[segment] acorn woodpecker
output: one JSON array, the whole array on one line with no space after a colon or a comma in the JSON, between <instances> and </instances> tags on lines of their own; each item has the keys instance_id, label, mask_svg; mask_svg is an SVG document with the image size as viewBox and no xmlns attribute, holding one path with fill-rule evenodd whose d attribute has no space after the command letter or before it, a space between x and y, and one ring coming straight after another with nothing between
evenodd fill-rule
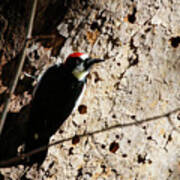
<instances>
[{"instance_id":1,"label":"acorn woodpecker","mask_svg":"<svg viewBox=\"0 0 180 180\"><path fill-rule=\"evenodd\" d=\"M63 123L71 113L79 104L85 88L87 76L89 73L91 68L95 63L99 63L105 61L100 59L94 59L83 53L77 52L69 55L65 62L59 65L58 64L51 67L46 71L40 80L35 90L34 96L32 102L31 107L28 124L27 128L28 127L25 144L25 152L31 151L45 145L48 145L49 139L58 129ZM26 163L32 163L36 162L41 165L46 155L46 151L39 153L34 155L26 159Z\"/></svg>"}]
</instances>

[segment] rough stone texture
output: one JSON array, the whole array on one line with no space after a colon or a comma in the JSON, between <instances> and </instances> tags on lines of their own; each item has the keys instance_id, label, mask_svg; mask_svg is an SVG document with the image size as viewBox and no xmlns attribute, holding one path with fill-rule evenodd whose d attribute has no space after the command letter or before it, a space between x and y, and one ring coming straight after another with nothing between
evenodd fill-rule
<instances>
[{"instance_id":1,"label":"rough stone texture","mask_svg":"<svg viewBox=\"0 0 180 180\"><path fill-rule=\"evenodd\" d=\"M151 0L130 1L116 0L112 1L108 0L102 1L75 1L62 22L57 28L59 33L67 37L67 39L60 53L60 57L63 59L70 53L74 51L82 51L87 53L94 57L100 57L106 59L105 63L97 66L93 69L88 79L87 88L85 95L81 104L86 111L79 110L73 113L56 135L52 137L51 142L82 134L86 134L90 132L95 132L81 138L75 136L72 141L68 141L49 148L49 153L38 175L32 169L26 173L30 179L49 179L53 180L76 179L121 180L133 179L144 180L148 179L155 180L160 180L165 179L172 180L176 180L180 179L180 66L180 41L180 0L174 0L170 1L166 0L161 1ZM8 177L8 172L11 169L1 170L1 173Z\"/></svg>"}]
</instances>

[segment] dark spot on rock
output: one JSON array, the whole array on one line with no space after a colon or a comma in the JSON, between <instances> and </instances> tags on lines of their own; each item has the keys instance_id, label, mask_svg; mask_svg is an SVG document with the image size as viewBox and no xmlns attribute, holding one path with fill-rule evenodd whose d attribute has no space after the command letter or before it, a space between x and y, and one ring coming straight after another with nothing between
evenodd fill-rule
<instances>
[{"instance_id":1,"label":"dark spot on rock","mask_svg":"<svg viewBox=\"0 0 180 180\"><path fill-rule=\"evenodd\" d=\"M129 15L128 16L128 20L130 23L134 23L136 19L137 18L133 15L135 14L131 14Z\"/></svg>"},{"instance_id":2,"label":"dark spot on rock","mask_svg":"<svg viewBox=\"0 0 180 180\"><path fill-rule=\"evenodd\" d=\"M119 38L115 38L112 36L109 37L109 42L113 43L112 44L112 49L116 48L114 47L117 46L121 46L122 43L121 42ZM113 58L113 62L114 61L117 59Z\"/></svg>"},{"instance_id":3,"label":"dark spot on rock","mask_svg":"<svg viewBox=\"0 0 180 180\"><path fill-rule=\"evenodd\" d=\"M180 120L180 111L177 116L177 119Z\"/></svg>"},{"instance_id":4,"label":"dark spot on rock","mask_svg":"<svg viewBox=\"0 0 180 180\"><path fill-rule=\"evenodd\" d=\"M145 39L146 38L144 34L142 34L141 37L143 39Z\"/></svg>"},{"instance_id":5,"label":"dark spot on rock","mask_svg":"<svg viewBox=\"0 0 180 180\"><path fill-rule=\"evenodd\" d=\"M131 119L135 120L136 118L136 116L135 115L131 115Z\"/></svg>"},{"instance_id":6,"label":"dark spot on rock","mask_svg":"<svg viewBox=\"0 0 180 180\"><path fill-rule=\"evenodd\" d=\"M102 27L107 19L106 16L102 17L101 18L101 25Z\"/></svg>"},{"instance_id":7,"label":"dark spot on rock","mask_svg":"<svg viewBox=\"0 0 180 180\"><path fill-rule=\"evenodd\" d=\"M102 81L102 80L97 72L94 72L95 76L94 82L97 83L98 81Z\"/></svg>"},{"instance_id":8,"label":"dark spot on rock","mask_svg":"<svg viewBox=\"0 0 180 180\"><path fill-rule=\"evenodd\" d=\"M87 145L89 141L88 142L88 138L87 138L84 144L86 146Z\"/></svg>"},{"instance_id":9,"label":"dark spot on rock","mask_svg":"<svg viewBox=\"0 0 180 180\"><path fill-rule=\"evenodd\" d=\"M65 146L62 144L61 143L60 148L63 148Z\"/></svg>"},{"instance_id":10,"label":"dark spot on rock","mask_svg":"<svg viewBox=\"0 0 180 180\"><path fill-rule=\"evenodd\" d=\"M90 156L90 155L86 153L87 154L82 155L84 156L84 161L87 162L89 160Z\"/></svg>"},{"instance_id":11,"label":"dark spot on rock","mask_svg":"<svg viewBox=\"0 0 180 180\"><path fill-rule=\"evenodd\" d=\"M90 27L92 30L95 30L99 28L99 26L97 22L93 22Z\"/></svg>"},{"instance_id":12,"label":"dark spot on rock","mask_svg":"<svg viewBox=\"0 0 180 180\"><path fill-rule=\"evenodd\" d=\"M77 135L75 135L72 139L72 144L76 145L77 144L80 142L80 137Z\"/></svg>"},{"instance_id":13,"label":"dark spot on rock","mask_svg":"<svg viewBox=\"0 0 180 180\"><path fill-rule=\"evenodd\" d=\"M106 59L106 60L110 58L109 54L108 53L108 52L104 54L104 59Z\"/></svg>"},{"instance_id":14,"label":"dark spot on rock","mask_svg":"<svg viewBox=\"0 0 180 180\"><path fill-rule=\"evenodd\" d=\"M148 135L147 140L152 140L152 138L153 137L149 136Z\"/></svg>"},{"instance_id":15,"label":"dark spot on rock","mask_svg":"<svg viewBox=\"0 0 180 180\"><path fill-rule=\"evenodd\" d=\"M127 140L127 143L130 144L131 144L131 140Z\"/></svg>"},{"instance_id":16,"label":"dark spot on rock","mask_svg":"<svg viewBox=\"0 0 180 180\"><path fill-rule=\"evenodd\" d=\"M115 173L116 174L117 174L117 170L115 169L111 169L111 171Z\"/></svg>"},{"instance_id":17,"label":"dark spot on rock","mask_svg":"<svg viewBox=\"0 0 180 180\"><path fill-rule=\"evenodd\" d=\"M30 58L33 58L33 52L31 52L28 54Z\"/></svg>"},{"instance_id":18,"label":"dark spot on rock","mask_svg":"<svg viewBox=\"0 0 180 180\"><path fill-rule=\"evenodd\" d=\"M59 132L61 135L64 131L60 129Z\"/></svg>"},{"instance_id":19,"label":"dark spot on rock","mask_svg":"<svg viewBox=\"0 0 180 180\"><path fill-rule=\"evenodd\" d=\"M83 175L82 172L83 168L79 168L78 171L78 173L76 177L76 180L78 180L80 176L81 177Z\"/></svg>"},{"instance_id":20,"label":"dark spot on rock","mask_svg":"<svg viewBox=\"0 0 180 180\"><path fill-rule=\"evenodd\" d=\"M180 43L180 36L176 36L178 37L173 37L170 39L171 45L172 47L177 48Z\"/></svg>"},{"instance_id":21,"label":"dark spot on rock","mask_svg":"<svg viewBox=\"0 0 180 180\"><path fill-rule=\"evenodd\" d=\"M145 33L147 33L152 30L151 29L150 27L146 29L145 28Z\"/></svg>"},{"instance_id":22,"label":"dark spot on rock","mask_svg":"<svg viewBox=\"0 0 180 180\"><path fill-rule=\"evenodd\" d=\"M90 73L87 75L87 79L91 79L92 77Z\"/></svg>"},{"instance_id":23,"label":"dark spot on rock","mask_svg":"<svg viewBox=\"0 0 180 180\"><path fill-rule=\"evenodd\" d=\"M125 158L127 157L127 154L122 154L122 157Z\"/></svg>"},{"instance_id":24,"label":"dark spot on rock","mask_svg":"<svg viewBox=\"0 0 180 180\"><path fill-rule=\"evenodd\" d=\"M101 146L102 149L105 149L106 146L103 144Z\"/></svg>"},{"instance_id":25,"label":"dark spot on rock","mask_svg":"<svg viewBox=\"0 0 180 180\"><path fill-rule=\"evenodd\" d=\"M104 124L106 128L109 127L108 124L107 120L106 122L105 120Z\"/></svg>"},{"instance_id":26,"label":"dark spot on rock","mask_svg":"<svg viewBox=\"0 0 180 180\"><path fill-rule=\"evenodd\" d=\"M122 64L118 62L117 65L120 66Z\"/></svg>"},{"instance_id":27,"label":"dark spot on rock","mask_svg":"<svg viewBox=\"0 0 180 180\"><path fill-rule=\"evenodd\" d=\"M106 171L106 167L103 163L101 166L102 170L103 168L103 173L107 172Z\"/></svg>"},{"instance_id":28,"label":"dark spot on rock","mask_svg":"<svg viewBox=\"0 0 180 180\"><path fill-rule=\"evenodd\" d=\"M146 128L146 126L141 127L145 130Z\"/></svg>"},{"instance_id":29,"label":"dark spot on rock","mask_svg":"<svg viewBox=\"0 0 180 180\"><path fill-rule=\"evenodd\" d=\"M114 84L114 87L117 89L115 90L120 90L120 82L118 82Z\"/></svg>"},{"instance_id":30,"label":"dark spot on rock","mask_svg":"<svg viewBox=\"0 0 180 180\"><path fill-rule=\"evenodd\" d=\"M53 160L49 165L48 169L50 169L54 166L55 162Z\"/></svg>"},{"instance_id":31,"label":"dark spot on rock","mask_svg":"<svg viewBox=\"0 0 180 180\"><path fill-rule=\"evenodd\" d=\"M37 61L40 57L37 50L35 50L34 53L34 57Z\"/></svg>"},{"instance_id":32,"label":"dark spot on rock","mask_svg":"<svg viewBox=\"0 0 180 180\"><path fill-rule=\"evenodd\" d=\"M143 157L140 153L138 156L137 162L140 164L140 163L145 164L146 160L146 156Z\"/></svg>"},{"instance_id":33,"label":"dark spot on rock","mask_svg":"<svg viewBox=\"0 0 180 180\"><path fill-rule=\"evenodd\" d=\"M111 143L109 149L110 152L115 153L119 148L119 144L118 143L114 141L114 142Z\"/></svg>"},{"instance_id":34,"label":"dark spot on rock","mask_svg":"<svg viewBox=\"0 0 180 180\"><path fill-rule=\"evenodd\" d=\"M134 43L134 39L132 37L130 40L130 48L132 49L135 56L129 57L128 59L130 66L134 66L134 65L138 64L139 60L139 56L137 52L138 48L139 47L136 47Z\"/></svg>"},{"instance_id":35,"label":"dark spot on rock","mask_svg":"<svg viewBox=\"0 0 180 180\"><path fill-rule=\"evenodd\" d=\"M78 127L78 125L73 119L72 124L76 127Z\"/></svg>"},{"instance_id":36,"label":"dark spot on rock","mask_svg":"<svg viewBox=\"0 0 180 180\"><path fill-rule=\"evenodd\" d=\"M45 175L46 177L50 177L50 173L48 169L46 172L45 170Z\"/></svg>"},{"instance_id":37,"label":"dark spot on rock","mask_svg":"<svg viewBox=\"0 0 180 180\"><path fill-rule=\"evenodd\" d=\"M168 142L172 141L172 137L170 133L168 137Z\"/></svg>"},{"instance_id":38,"label":"dark spot on rock","mask_svg":"<svg viewBox=\"0 0 180 180\"><path fill-rule=\"evenodd\" d=\"M88 172L84 173L90 177L92 177L92 173Z\"/></svg>"},{"instance_id":39,"label":"dark spot on rock","mask_svg":"<svg viewBox=\"0 0 180 180\"><path fill-rule=\"evenodd\" d=\"M114 115L113 113L112 118L115 119L116 117L115 113Z\"/></svg>"},{"instance_id":40,"label":"dark spot on rock","mask_svg":"<svg viewBox=\"0 0 180 180\"><path fill-rule=\"evenodd\" d=\"M133 9L133 10L132 14L129 14L128 17L128 21L133 24L136 20L136 16L135 16L137 11L135 6Z\"/></svg>"},{"instance_id":41,"label":"dark spot on rock","mask_svg":"<svg viewBox=\"0 0 180 180\"><path fill-rule=\"evenodd\" d=\"M78 108L79 113L82 114L86 114L87 112L87 106L82 104L82 106L81 104Z\"/></svg>"},{"instance_id":42,"label":"dark spot on rock","mask_svg":"<svg viewBox=\"0 0 180 180\"><path fill-rule=\"evenodd\" d=\"M69 150L69 155L73 155L73 149L75 148L71 147Z\"/></svg>"},{"instance_id":43,"label":"dark spot on rock","mask_svg":"<svg viewBox=\"0 0 180 180\"><path fill-rule=\"evenodd\" d=\"M116 135L116 138L119 139L121 137L118 135Z\"/></svg>"},{"instance_id":44,"label":"dark spot on rock","mask_svg":"<svg viewBox=\"0 0 180 180\"><path fill-rule=\"evenodd\" d=\"M151 164L152 164L152 160L148 159L148 163Z\"/></svg>"},{"instance_id":45,"label":"dark spot on rock","mask_svg":"<svg viewBox=\"0 0 180 180\"><path fill-rule=\"evenodd\" d=\"M134 66L138 64L139 60L138 56L134 57L136 58L130 57L128 58L129 64L132 66Z\"/></svg>"}]
</instances>

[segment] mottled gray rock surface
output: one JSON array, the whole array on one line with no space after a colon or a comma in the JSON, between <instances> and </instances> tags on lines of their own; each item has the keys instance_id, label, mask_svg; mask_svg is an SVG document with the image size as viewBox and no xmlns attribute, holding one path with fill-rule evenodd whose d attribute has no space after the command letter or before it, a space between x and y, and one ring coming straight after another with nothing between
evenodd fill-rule
<instances>
[{"instance_id":1,"label":"mottled gray rock surface","mask_svg":"<svg viewBox=\"0 0 180 180\"><path fill-rule=\"evenodd\" d=\"M74 1L74 3L62 22L57 28L59 33L67 37L67 39L60 53L60 57L63 59L70 53L74 51L80 51L85 52L94 57L98 57L106 59L105 63L94 67L91 74L88 79L87 88L79 111L75 111L51 140L52 142L70 137L75 136L72 141L68 141L50 148L46 160L43 164L38 176L33 174L33 170L26 173L28 178L34 179L63 180L67 179L72 180L76 179L121 180L133 179L144 180L150 179L153 180L180 180L180 174L180 59L180 0L163 1L149 0L130 1L116 0L112 1L108 0L102 1L90 1L86 3L83 1ZM91 134L79 139L76 135L91 133ZM2 173L7 175L3 169Z\"/></svg>"}]
</instances>

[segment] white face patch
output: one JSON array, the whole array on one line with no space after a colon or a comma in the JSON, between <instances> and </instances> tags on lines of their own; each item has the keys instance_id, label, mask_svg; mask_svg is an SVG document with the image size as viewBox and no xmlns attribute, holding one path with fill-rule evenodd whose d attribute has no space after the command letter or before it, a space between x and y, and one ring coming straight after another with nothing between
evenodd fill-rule
<instances>
[{"instance_id":1,"label":"white face patch","mask_svg":"<svg viewBox=\"0 0 180 180\"><path fill-rule=\"evenodd\" d=\"M85 60L90 57L86 54L84 54L80 56L82 60Z\"/></svg>"},{"instance_id":2,"label":"white face patch","mask_svg":"<svg viewBox=\"0 0 180 180\"><path fill-rule=\"evenodd\" d=\"M83 81L89 73L89 72L90 71L86 70L85 69L83 62L77 66L72 72L72 73L79 81ZM88 55L87 54L83 54L82 56L81 54L81 58L84 62L88 57Z\"/></svg>"},{"instance_id":3,"label":"white face patch","mask_svg":"<svg viewBox=\"0 0 180 180\"><path fill-rule=\"evenodd\" d=\"M85 70L87 71L78 71L76 68L72 73L79 81L83 81L89 73L89 71Z\"/></svg>"}]
</instances>

